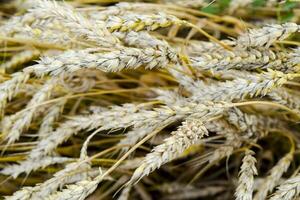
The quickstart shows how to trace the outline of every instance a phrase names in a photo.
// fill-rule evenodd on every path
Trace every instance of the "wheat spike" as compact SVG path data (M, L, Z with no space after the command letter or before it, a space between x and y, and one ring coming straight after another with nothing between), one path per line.
M287 155L280 159L276 165L270 170L270 174L264 179L264 183L263 184L258 190L254 197L255 200L261 200L266 199L268 192L271 192L278 184L284 172L286 172L293 158L293 154L292 153L288 153Z
M281 199L287 200L291 200L298 196L300 191L300 175L298 174L293 177L290 178L285 181L280 185L278 187L275 193L271 196L270 200L283 200Z
M224 50L220 51L216 51L207 53L202 53L200 57L191 57L191 65L196 68L203 70L216 70L214 71L236 69L241 70L250 70L248 71L259 69L271 69L284 72L286 73L291 72L295 72L299 71L299 60L300 56L298 48L288 53L284 52L275 52L269 49L263 48L252 48L244 50L238 48L233 51Z
M20 86L21 85L26 82L29 78L29 74L20 72L16 72L18 73L13 74L11 79L0 84L0 89L1 93L0 94L0 112L1 116L3 116L5 107L6 107L7 101L9 101L18 94Z
M127 48L120 50L114 51L107 53L89 53L87 50L77 51L70 50L61 55L54 57L45 57L40 60L39 64L26 68L25 71L32 72L39 76L49 74L53 76L57 76L63 73L69 73L74 72L81 69L97 69L106 72L115 72L120 71L124 69L135 69L139 67L144 66L148 69L152 69L158 67L166 67L170 63L177 62L177 58L167 52L162 48L158 47L156 48L148 48L144 49L132 48Z
M257 170L255 166L256 160L253 156L254 152L250 150L247 150L243 159L243 163L240 170L239 175L238 185L236 189L235 195L237 200L252 200L253 187L254 181L254 175L257 175Z
M95 42L99 45L110 47L118 44L118 40L111 35L108 30L106 30L104 26L100 26L99 23L94 24L86 18L79 13L74 11L72 7L71 7L66 4L59 4L54 1L41 0L35 8L30 11L33 12L39 12L44 14L45 16L57 18L61 23L71 30L71 31L79 36L83 36L88 38L88 40Z
M35 116L38 109L33 107L36 105L42 103L47 100L50 96L54 87L55 87L54 80L50 79L33 97L32 100L28 103L27 108L31 108L26 112L21 111L3 120L3 132L5 136L6 134L6 140L8 141L8 145L18 140L22 132L27 129L31 123L32 120Z
M243 47L255 47L264 46L268 47L269 46L273 43L278 40L283 40L285 39L293 33L299 32L300 28L296 23L285 23L280 25L278 24L267 25L259 29L250 29L248 33L245 33L240 36L237 40L237 45Z
M174 159L180 155L183 151L191 145L194 144L204 136L208 134L207 130L206 130L201 121L197 120L189 120L184 122L180 128L176 131L172 133L172 136L166 139L163 144L155 147L153 151L147 155L141 165L135 171L129 182L129 185L136 182L153 171L158 168L162 165Z
M34 49L32 50L25 50L13 56L12 59L0 65L0 68L2 68L6 70L11 70L20 65L21 65L38 57L41 53L39 50Z
M0 171L1 174L13 176L11 177L15 178L24 172L27 174L29 174L31 172L41 168L44 168L50 165L63 163L67 162L71 160L70 158L60 157L54 157L46 156L48 157L43 157L39 159L30 159L23 161L22 160L19 164L8 166Z

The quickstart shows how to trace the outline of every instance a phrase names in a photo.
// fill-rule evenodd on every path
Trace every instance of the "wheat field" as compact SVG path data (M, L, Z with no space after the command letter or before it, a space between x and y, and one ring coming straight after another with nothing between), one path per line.
M300 0L277 1L273 0L151 0L146 1L96 0L73 0L65 1L43 0L5 0L0 2L0 165L0 199L15 200L171 200L232 200L300 200Z

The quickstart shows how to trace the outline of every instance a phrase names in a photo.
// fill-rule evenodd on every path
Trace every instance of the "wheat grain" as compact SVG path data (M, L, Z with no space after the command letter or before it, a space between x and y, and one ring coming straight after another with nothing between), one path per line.
M183 22L174 16L163 14L165 13L161 13L154 15L128 14L125 16L120 17L116 16L111 16L107 19L106 24L107 29L111 31L119 31L123 32L131 30L137 31L144 30L153 31L159 28L169 27L170 26L174 24L183 24Z
M224 48L220 45L217 43L204 41L192 40L185 46L183 48L182 45L179 46L179 47L184 49L185 52L192 57L201 56L202 54L206 54L210 52L212 53L217 52L224 52ZM234 46L235 45L235 41L227 40L221 40L221 42L230 46ZM229 52L228 55L230 55Z
M123 126L117 122L119 122L119 118L128 115L135 113L139 109L135 105L131 104L126 104L122 106L124 107L117 106L105 112L101 113L96 113L92 115L84 116L76 116L62 124L53 132L49 134L46 138L42 139L32 151L29 155L29 157L34 158L38 158L42 156L46 155L50 153L60 144L66 140L73 135L77 134L80 130L90 130L106 125L108 130L114 128L118 123L121 128ZM130 120L123 118L124 120L123 127L125 128L131 125L134 118ZM145 117L149 116L147 112Z
M288 107L293 109L299 112L300 103L297 97L297 94L295 94L288 90L284 88L279 88L275 90L274 90L268 94L268 98L269 97L274 101L280 103L280 104L288 106Z
M262 115L253 115L245 113L240 110L236 108L231 108L227 113L227 118L226 118L230 124L234 125L237 129L241 131L241 136L244 137L249 138L253 138L257 137L260 138L266 135L265 132L270 129L277 126L280 127L284 127L284 123L280 122L276 118L266 117Z
M124 139L120 140L119 145L125 145L125 147L121 150L125 152L129 150L130 146L134 146L139 140L143 138L148 134L152 132L158 128L169 124L177 120L175 119L180 117L175 117L165 118L167 117L163 115L156 119L150 119L148 123L144 123L147 125L134 124L134 129L126 133L126 137Z
M181 188L175 188L179 190L176 190L172 193L174 194L166 195L164 199L171 200L181 199L184 200L202 198L209 198L209 196L213 196L224 191L224 187L220 186L210 186L198 188L192 188L190 189L183 185L181 185Z
M0 145L4 151L1 160L4 167L1 172L10 178L0 190L1 194L8 194L20 187L20 175L26 175L25 185L46 180L31 187L24 187L6 199L17 200L62 199L84 199L88 198L111 199L113 195L126 180L130 179L119 198L132 199L197 199L265 199L279 185L271 199L293 199L299 196L299 173L296 169L299 149L298 139L299 95L297 91L299 84L300 48L297 40L299 29L297 22L298 6L295 2L282 2L274 7L268 5L275 3L248 0L216 1L191 0L183 1L164 0L153 3L136 2L115 4L111 1L80 0L64 2L45 0L16 0L9 2L5 1L0 7L1 31L1 60L0 110L4 115L1 127L1 136L8 140L8 145ZM279 152L286 152L287 144L291 144L291 151L273 165ZM240 161L240 152L245 151L238 177L233 177L237 165ZM37 54L41 55L36 64L27 67ZM104 173L99 172L99 165L110 168ZM258 161L257 167L252 148L260 152L255 155ZM290 143L282 140L280 136L288 136ZM285 181L285 174L296 174ZM145 176L157 170L159 175ZM80 159L75 158L81 145ZM271 168L270 173L263 177L265 170ZM279 21L291 21L283 24L275 24ZM53 164L48 170L38 170ZM166 183L172 190L162 188ZM98 192L92 194L101 182ZM225 157L226 163L218 165ZM253 180L258 171L261 175ZM46 171L54 176L46 176ZM140 184L132 186L142 179Z

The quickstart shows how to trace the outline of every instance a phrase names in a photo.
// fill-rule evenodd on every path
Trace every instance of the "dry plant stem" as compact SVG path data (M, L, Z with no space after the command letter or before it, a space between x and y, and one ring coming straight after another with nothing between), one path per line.
M220 41L214 37L210 35L199 27L193 24L186 22L188 26L190 26L194 28L209 39L225 48L225 49L230 50L232 50L232 48L226 44Z
M231 14L235 12L237 10L241 8L244 8L248 6L254 1L252 0L233 0L230 2L229 9L229 13L231 13Z
M46 101L42 103L38 104L37 105L26 108L19 112L25 112L31 109L39 107L43 105L51 104L52 103L56 103L61 101L65 99L67 100L70 99L74 99L79 97L88 96L94 96L108 94L114 94L126 92L135 92L147 90L151 90L153 89L149 88L145 87L147 88L140 88L126 89L108 90L93 92L83 93L60 97Z
M239 103L234 103L231 105L239 107L240 106L253 105L257 104L266 105L274 107L280 108L289 112L292 114L293 114L297 117L299 117L299 113L293 110L288 107L274 102L262 101L248 101Z
M207 6L207 2L206 2L203 0L164 0L163 2L171 5L175 5L173 4L180 6L193 8L197 8Z

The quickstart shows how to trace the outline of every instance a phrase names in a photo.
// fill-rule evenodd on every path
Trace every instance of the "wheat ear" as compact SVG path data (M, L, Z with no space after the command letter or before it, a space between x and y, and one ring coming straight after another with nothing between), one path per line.
M257 175L257 170L255 166L256 160L254 156L254 152L250 150L247 150L243 159L243 163L240 170L239 175L238 186L237 186L235 194L236 200L252 200L253 187L254 181L254 175Z
M262 200L266 199L268 192L271 192L276 186L279 183L280 179L284 173L285 172L286 172L293 158L293 153L288 153L287 155L280 159L276 165L270 170L270 174L264 179L264 183L262 185L258 190L254 197L254 200Z
M73 32L79 36L83 36L88 38L88 40L95 42L99 45L103 46L110 47L114 46L118 44L118 40L110 34L109 30L106 30L104 26L99 26L100 23L94 24L86 18L79 13L74 11L72 7L66 4L58 4L57 2L53 1L44 0L40 0L40 2L32 12L40 12L47 16L52 17L56 17L59 21Z
M7 139L9 145L17 140L18 140L22 132L27 129L30 125L32 120L35 116L37 111L36 108L32 108L30 107L34 107L37 104L39 104L47 100L50 96L54 87L55 87L54 80L51 79L35 94L29 103L28 102L27 108L30 108L27 112L25 112L21 111L3 120L3 132L5 136L6 134L6 141Z
M271 196L270 200L291 200L298 196L300 192L300 175L299 173L293 177L290 178L285 181L280 185L278 187L275 193Z
M135 183L143 177L147 175L164 164L174 159L180 155L187 148L191 145L197 142L204 136L208 134L207 130L205 128L200 120L188 120L182 124L178 130L172 133L172 136L166 139L162 145L156 146L152 152L146 155L145 159L142 163L141 166L136 169L129 182L128 185Z
M281 25L277 24L268 25L263 27L264 28L256 29L250 29L248 33L245 33L238 37L237 41L237 45L245 48L246 47L255 47L264 46L268 47L269 46L273 43L278 40L283 40L285 39L293 33L299 32L300 28L296 23L285 23Z
M11 79L0 84L0 115L3 116L5 107L6 107L7 101L9 101L19 93L20 85L26 82L29 78L29 74L20 72L18 72L13 74Z

